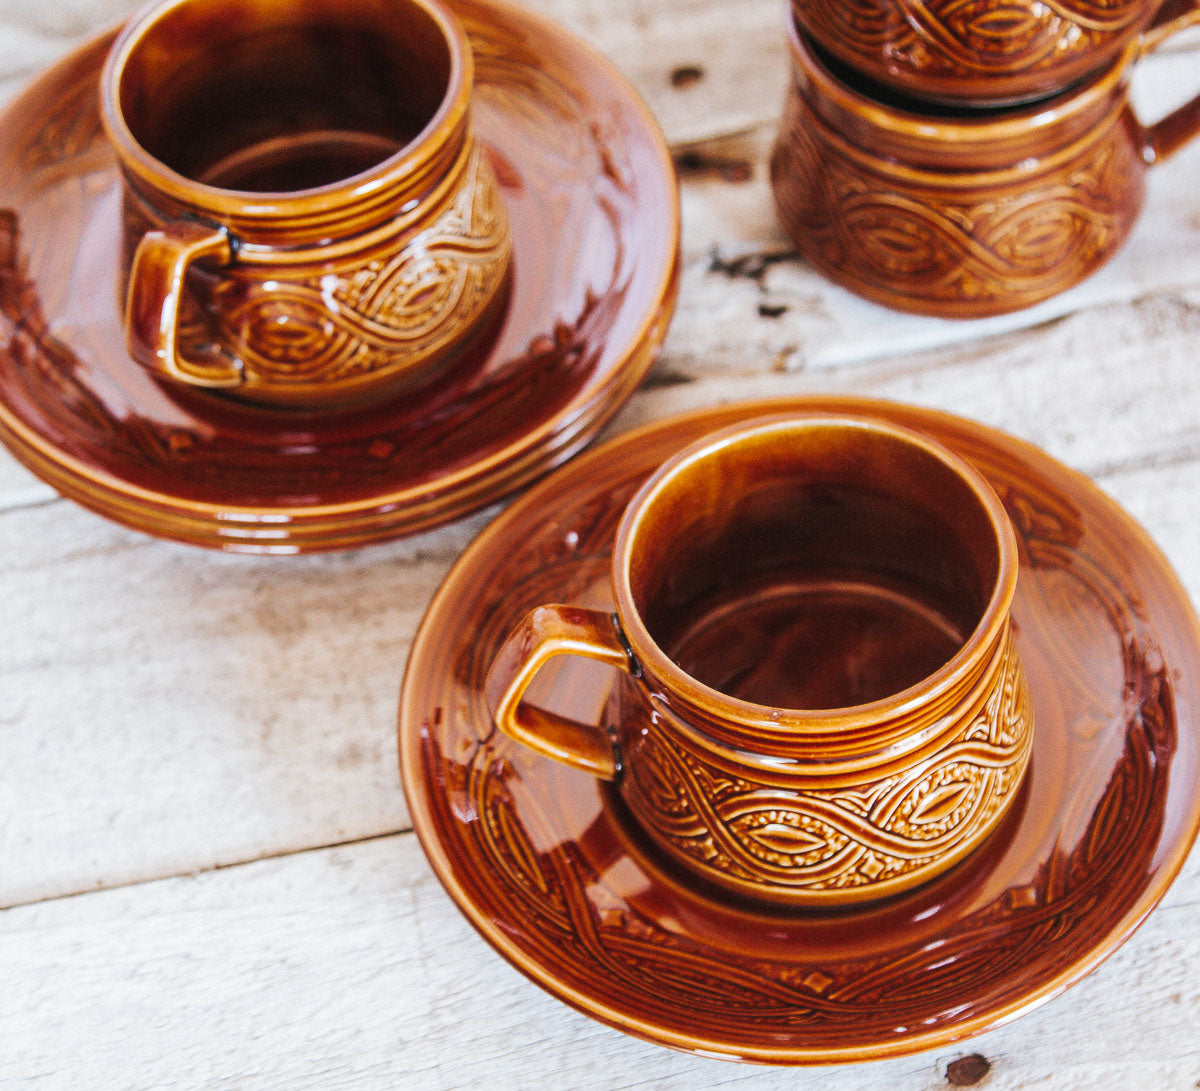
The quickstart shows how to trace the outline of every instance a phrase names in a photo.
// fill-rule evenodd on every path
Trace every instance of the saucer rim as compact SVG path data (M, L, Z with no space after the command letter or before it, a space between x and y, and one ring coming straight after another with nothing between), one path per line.
M659 354L677 304L682 270L682 212L674 161L665 135L642 95L616 65L578 34L512 0L465 0L465 6L503 11L508 19L532 26L539 38L566 42L623 98L640 121L647 148L652 146L669 199L661 270L652 294L647 292L638 324L603 375L592 374L556 412L506 446L452 472L408 487L330 504L265 506L229 504L184 498L141 486L79 459L38 433L0 397L0 439L19 462L65 497L133 529L183 543L227 551L306 553L345 549L410 535L466 516L505 497L567 461L595 438L638 388ZM136 14L82 41L27 83L0 113L0 132L26 100L55 88L94 50L98 55L95 76L99 80L107 50ZM248 535L231 542L220 531L236 527ZM445 0L450 11L460 21L460 0ZM378 520L383 524L358 534L354 527ZM274 532L268 541L255 541L254 530ZM278 538L281 529L301 531ZM147 529L161 519L169 525Z
M534 983L583 1014L644 1041L707 1057L784 1066L819 1066L894 1058L948 1045L994 1030L1044 1005L1090 974L1132 936L1164 897L1185 864L1200 831L1200 793L1193 798L1190 817L1179 824L1180 833L1132 907L1086 953L1061 972L1020 998L947 1027L882 1042L821 1048L810 1046L769 1047L740 1045L662 1027L594 999L552 974L508 940L507 933L474 905L442 845L430 811L417 685L419 662L453 613L452 604L469 578L472 558L487 551L509 526L521 523L536 512L541 488L533 488L491 522L452 566L431 602L411 644L401 689L397 727L400 773L413 829L443 889L479 934L507 962ZM1093 481L1027 441L994 427L937 409L863 396L816 395L781 397L709 407L658 419L616 437L571 463L569 473L581 475L619 446L632 446L658 431L694 425L711 416L718 419L712 430L759 415L806 410L869 412L912 414L944 423L953 431L967 430L1027 464L1050 463L1076 489L1083 489L1096 500L1108 519L1119 519L1138 540L1148 561L1153 560L1175 599L1185 604L1192 643L1200 649L1200 619L1174 568L1142 525Z

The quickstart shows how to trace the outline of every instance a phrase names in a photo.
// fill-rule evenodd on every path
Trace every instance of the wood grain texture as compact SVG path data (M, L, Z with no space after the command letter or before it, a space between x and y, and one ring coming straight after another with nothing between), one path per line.
M152 541L61 502L0 515L0 627L8 650L0 659L0 691L15 695L0 721L9 803L0 819L0 904L7 905L405 829L408 818L396 785L392 723L405 654L425 607L451 562L485 523L486 515L388 547L289 563L222 557ZM618 422L621 428L680 410L743 398L835 389L921 403L971 416L1023 436L1122 492L1194 592L1200 593L1200 524L1196 519L1195 483L1200 470L1200 377L1194 365L1200 329L1200 293L1142 301L1118 310L1084 312L1021 336L1011 335L971 353L946 350L855 368L831 383L829 373L729 375L654 387L638 396Z
M489 514L397 544L334 557L279 561L216 556L139 537L67 504L0 453L0 905L37 902L0 913L0 1086L454 1087L566 1087L943 1088L947 1063L977 1050L993 1064L985 1088L1193 1088L1200 1079L1200 859L1195 856L1161 908L1127 946L1084 983L1037 1013L961 1047L883 1064L818 1072L770 1072L675 1054L591 1023L527 983L475 937L433 878L412 835L389 836L409 825L395 770L394 705L409 643L437 583ZM1147 212L1124 251L1097 278L1030 313L985 322L955 323L894 315L831 287L792 256L771 210L762 164L786 80L777 0L538 0L533 5L588 36L629 74L655 109L684 162L685 274L679 314L660 366L613 427L614 432L676 411L750 397L831 390L880 395L948 409L1012 431L1094 476L1147 527L1200 600L1200 196L1196 145L1152 172ZM76 41L136 8L139 0L0 0L0 102ZM1195 84L1200 35L1191 34L1142 66L1135 87L1148 119Z
M397 692L409 640L445 570L482 524L464 522L402 545L287 566L241 562L152 541L63 503L0 516L0 631L5 634L0 666L0 692L11 695L0 713L0 748L4 755L5 802L0 819L0 906L405 829L408 820L397 783L394 729Z
M1187 923L1200 901L1200 883L1193 872L1131 942L1085 982L1029 1017L958 1047L873 1065L812 1071L774 1071L673 1053L600 1026L551 998L494 955L466 924L428 871L414 837L408 835L19 909L0 917L0 966L25 987L0 990L0 1080L97 1089L167 1085L242 1088L501 1088L556 1087L821 1089L825 1091L923 1091L945 1085L945 1066L963 1054L979 1052L993 1064L988 1089L1135 1087L1170 1091L1194 1086L1200 1066L1194 1047L1200 1027L1200 991L1194 972L1200 940Z

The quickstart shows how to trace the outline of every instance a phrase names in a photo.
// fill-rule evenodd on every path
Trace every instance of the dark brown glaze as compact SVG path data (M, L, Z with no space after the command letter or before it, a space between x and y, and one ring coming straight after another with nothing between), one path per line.
M990 106L1010 104L1051 96L1105 67L1154 21L1155 33L1165 26L1179 27L1195 21L1200 15L1196 0L1170 0L1155 14L1160 0L1062 0L1050 4L1032 0L852 0L792 0L792 10L805 31L825 49L860 73L914 97L953 105Z
M653 361L673 311L677 287L678 207L674 173L662 137L636 94L608 63L569 34L502 1L456 0L452 10L464 22L476 59L475 126L497 176L514 232L514 274L505 312L484 344L433 387L366 410L316 415L244 407L156 381L127 357L117 300L122 188L115 161L101 131L96 104L98 78L111 36L80 49L16 100L0 126L0 436L21 461L64 494L116 520L156 535L222 549L286 553L346 548L434 526L489 504L580 451L636 387Z
M1045 1002L1085 975L1127 938L1162 896L1183 863L1200 823L1200 676L1200 628L1184 590L1146 534L1093 484L1019 440L931 410L842 399L795 399L717 409L651 425L577 461L517 501L466 553L433 603L410 655L400 711L401 765L414 823L437 874L470 921L506 959L567 1003L621 1030L676 1048L779 1065L880 1059L941 1045L983 1032ZM482 689L484 676L504 637L532 605L559 598L611 611L610 553L623 506L659 463L710 430L771 411L861 412L865 409L937 437L982 470L1003 501L1019 536L1020 576L1011 614L1037 720L1032 763L1021 797L992 840L963 864L923 887L883 902L835 911L770 910L719 893L675 867L641 835L610 787L511 743L493 728ZM559 659L542 673L544 703L583 721L602 711L595 672L577 660Z
M512 249L508 220L489 161L477 146L471 118L473 63L466 35L438 0L347 0L291 6L257 0L168 0L134 18L117 38L101 77L101 117L125 178L122 298L130 356L162 380L212 389L249 402L322 411L391 396L438 379L492 328L504 300Z
M974 851L998 825L1016 797L1028 763L1034 726L1020 659L1012 645L1008 615L1016 580L1016 543L1003 508L983 477L941 445L873 417L798 415L763 418L707 437L665 464L628 504L612 550L615 617L562 606L538 606L503 645L485 683L495 723L503 732L541 753L613 781L647 835L683 867L738 894L799 906L843 904L888 896L930 880ZM623 668L626 680L613 691L605 729L562 718L522 699L538 672L556 655L581 656ZM684 668L679 655L698 630L710 644L712 665L734 673L727 686ZM733 650L721 640L746 619L732 615L750 596L759 630Z
M1128 100L1128 77L1138 52L1132 46L1101 75L1050 100L1020 109L976 112L933 110L872 96L852 75L831 69L792 26L791 41L794 72L770 169L780 220L806 259L831 279L868 298L897 309L952 318L982 317L1025 308L1067 289L1097 270L1122 245L1142 209L1147 162L1162 159L1200 131L1199 98L1150 128L1141 126Z
M966 634L943 612L910 586L895 586L873 573L867 579L855 571L819 570L806 566L793 571L777 570L768 575L730 581L717 594L689 607L671 626L669 636L658 641L682 670L706 685L749 703L786 708L833 709L873 702L916 685L946 663L962 647Z

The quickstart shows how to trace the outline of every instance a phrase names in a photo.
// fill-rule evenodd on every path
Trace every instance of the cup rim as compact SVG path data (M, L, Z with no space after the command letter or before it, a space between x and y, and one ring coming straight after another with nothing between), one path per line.
M861 119L873 128L903 136L950 143L961 142L1028 140L1031 134L1051 128L1104 102L1126 78L1140 48L1136 39L1129 43L1106 67L1046 98L1004 106L967 106L959 116L940 116L919 112L920 103L912 100L910 109L877 100L841 80L814 51L814 39L804 31L791 9L786 20L789 49L794 64L818 87L819 94L841 110ZM930 109L946 109L945 103L928 103ZM973 109L979 116L970 116Z
M970 681L986 651L998 644L1007 626L1018 577L1018 548L1015 532L1002 502L979 470L937 441L917 431L867 415L813 412L768 415L718 430L681 451L663 463L630 500L622 516L614 541L611 570L618 622L635 660L677 697L732 726L795 736L853 732L902 718ZM632 550L642 521L657 497L683 469L740 440L773 431L790 430L800 426L859 429L892 438L923 449L961 479L976 497L994 532L997 546L997 572L992 592L976 626L954 655L935 671L907 688L868 703L828 709L784 709L735 698L698 680L676 664L651 636L635 603L631 581Z
M426 13L440 30L450 56L450 68L446 89L437 110L420 132L398 150L369 169L322 186L283 191L239 190L210 185L187 177L152 155L132 133L120 105L118 89L130 57L149 31L175 10L199 0L152 0L124 24L108 53L100 78L100 115L104 128L124 167L158 192L187 205L199 207L216 216L236 217L242 221L293 215L318 215L373 200L408 177L423 175L454 134L465 127L469 114L474 76L473 55L463 27L440 0L403 0Z

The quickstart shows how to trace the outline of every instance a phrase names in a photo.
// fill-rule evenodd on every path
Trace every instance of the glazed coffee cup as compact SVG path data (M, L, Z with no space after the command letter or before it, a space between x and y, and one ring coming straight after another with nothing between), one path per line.
M945 871L985 840L1015 799L1030 756L1033 715L1008 616L1017 580L1017 545L1002 505L982 476L955 454L919 434L866 416L768 416L713 434L665 463L629 502L616 533L611 572L615 614L553 603L533 610L507 639L491 666L485 690L498 728L539 753L615 783L632 817L662 853L702 879L739 894L791 905L847 903L895 894ZM562 654L598 660L619 670L602 726L578 723L525 701L526 688L549 659Z
M128 348L134 360L164 380L223 391L254 403L320 409L389 395L436 378L486 332L503 307L511 247L507 218L488 162L475 141L471 109L473 61L463 30L437 0L307 0L295 4L258 0L167 0L134 17L114 44L101 79L102 118L125 180L123 291Z
M1082 85L1032 107L980 112L925 110L879 94L819 53L794 27L791 40L794 73L771 163L772 185L781 222L804 257L829 278L866 297L901 310L960 319L999 314L1031 306L1079 282L1103 264L1123 243L1142 209L1147 166L1167 157L1200 131L1200 95L1150 127L1139 122L1128 100L1128 81L1141 47L1131 45L1117 62Z
M959 106L998 106L1051 96L1109 65L1138 38L1151 47L1160 37L1200 20L1200 5L1194 0L1153 0L1068 0L1048 4L1038 0L854 0L792 0L792 9L803 30L826 51L860 74L915 98Z

